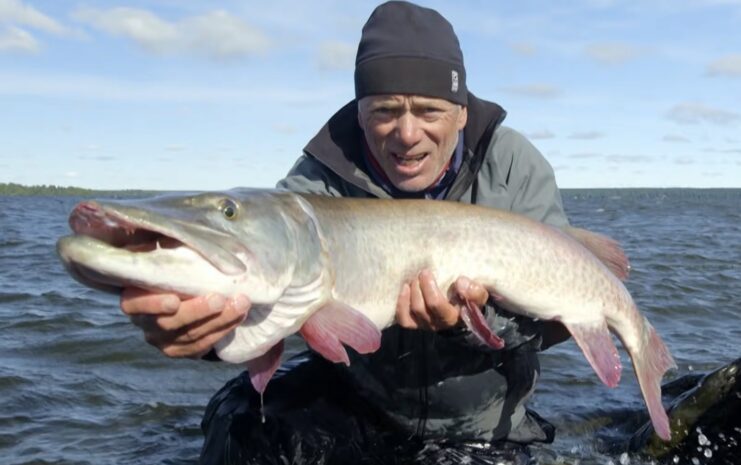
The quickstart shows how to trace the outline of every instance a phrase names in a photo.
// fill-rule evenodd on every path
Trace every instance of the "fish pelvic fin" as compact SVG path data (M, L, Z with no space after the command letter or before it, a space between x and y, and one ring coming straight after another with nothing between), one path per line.
M614 275L622 281L627 280L630 270L630 266L629 261L619 243L610 237L583 229L569 226L563 229L567 234L578 241L602 262Z
M619 384L622 368L620 358L616 347L607 326L606 321L601 322L580 324L570 323L564 323L596 373L602 382L610 387L615 387Z
M664 374L669 369L677 367L668 349L652 325L644 319L646 329L644 343L636 354L631 354L632 361L642 394L646 403L654 430L659 438L669 442L671 438L671 429L667 414L662 404L661 393L661 381Z
M251 382L256 391L261 394L265 391L266 386L280 365L281 360L284 349L284 342L281 340L265 353L257 358L247 361L246 363Z
M349 357L343 345L344 343L359 353L364 354L375 352L380 347L381 337L381 332L366 316L357 310L339 301L332 300L316 311L301 327L300 333L310 347L328 360L337 363L350 364Z
M479 307L470 300L464 298L464 305L461 306L461 318L466 326L477 338L480 342L494 349L502 349L505 345L504 340L492 331L483 315L483 313Z

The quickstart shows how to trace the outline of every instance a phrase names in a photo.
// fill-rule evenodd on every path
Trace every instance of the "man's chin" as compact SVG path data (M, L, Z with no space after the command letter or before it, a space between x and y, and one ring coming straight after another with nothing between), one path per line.
M416 193L423 191L428 187L424 180L418 179L407 179L394 182L392 181L393 186L400 191L411 194Z

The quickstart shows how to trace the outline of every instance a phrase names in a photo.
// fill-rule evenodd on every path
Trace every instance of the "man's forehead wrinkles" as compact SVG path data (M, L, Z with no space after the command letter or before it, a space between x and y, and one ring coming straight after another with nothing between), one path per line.
M382 96L365 97L370 99L365 101L372 106L390 105L395 106L409 105L413 107L428 106L435 106L447 109L456 106L455 104L446 100L432 97L416 95L386 95Z

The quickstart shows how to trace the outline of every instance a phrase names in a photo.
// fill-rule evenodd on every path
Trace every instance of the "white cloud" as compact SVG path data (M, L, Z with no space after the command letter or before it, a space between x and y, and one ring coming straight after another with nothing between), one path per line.
M521 55L528 56L534 56L537 52L537 48L533 44L525 42L514 43L510 44L510 48L517 53Z
M674 158L674 163L678 165L689 165L697 163L697 162L696 158L688 156L682 156Z
M570 155L569 154L569 158L576 159L589 159L598 158L602 156L602 154L594 152L581 152L579 153L574 153Z
M617 154L607 155L607 161L615 163L646 163L654 161L651 157L644 155L629 155Z
M737 53L724 56L708 64L706 71L709 76L718 76L741 77L741 53Z
M572 133L569 137L570 139L587 140L591 140L598 139L604 137L603 133L596 131L584 131L582 132L578 132Z
M60 98L76 98L88 100L192 103L227 103L232 104L243 103L254 104L268 102L276 104L299 105L311 105L333 99L337 99L346 94L346 89L328 85L319 89L287 89L278 85L259 89L247 88L235 85L226 85L218 88L204 85L175 85L166 81L144 83L89 75L6 73L0 71L0 95L30 96Z
M32 7L17 0L0 0L0 22L11 23L29 27L53 34L62 35L69 32L65 27L55 20Z
M10 26L0 31L0 52L14 52L35 53L39 51L40 47L38 41L28 32L20 28L14 26Z
M506 87L502 89L505 92L525 96L544 99L553 98L560 95L561 91L557 87L547 84L528 84L524 85Z
M318 64L320 69L331 70L353 70L356 52L356 46L345 42L335 41L329 41L321 44L318 53Z
M106 10L87 8L77 10L74 14L75 18L109 34L125 37L132 40L147 51L164 54L193 53L217 59L229 59L243 57L261 53L268 49L270 42L262 32L246 23L242 19L222 10L213 11L202 15L189 17L177 22L166 21L148 10L132 8L119 7Z
M533 140L539 140L550 139L555 138L555 134L554 134L550 131L546 129L547 130L541 130L532 132L528 134L527 133L527 137Z
M223 10L219 10L203 15L190 18L184 21L179 27L183 35L187 37L193 35L185 42L190 42L192 46L209 56L215 56L219 58L227 58L247 56L264 52L270 47L270 41L262 32L246 23L241 19Z
M680 135L672 134L668 134L664 136L663 136L662 140L665 142L673 142L686 143L691 142L689 141L691 140L686 137Z
M728 125L741 120L741 115L733 112L715 108L699 103L686 102L676 105L667 112L666 118L681 124L697 124L703 122L719 125Z
M611 65L616 65L623 64L641 55L642 51L635 47L627 44L617 43L602 43L587 45L585 48L585 52L589 58L601 63Z
M297 132L297 128L293 125L284 123L273 123L272 127L274 131L280 134L287 135L295 134Z

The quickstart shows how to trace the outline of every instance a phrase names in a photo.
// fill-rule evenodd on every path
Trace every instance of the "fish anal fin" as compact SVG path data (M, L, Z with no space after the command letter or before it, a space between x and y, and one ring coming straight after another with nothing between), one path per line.
M568 323L564 323L596 373L602 382L608 386L613 387L617 386L620 380L621 372L622 367L619 354L605 321L585 324Z
M342 362L349 366L349 358L343 344L347 345L359 353L364 354L376 351L380 347L381 331L365 315L351 307L339 301L331 301L315 312L302 326L300 333L310 347L327 359L336 363Z
M618 278L623 281L627 280L630 270L630 266L629 261L619 243L613 239L604 235L592 232L585 229L573 227L567 227L563 229L567 234L578 241L594 255Z
M481 310L477 305L470 300L464 299L464 304L461 309L461 318L469 330L484 344L494 349L500 349L504 347L504 341L492 331L485 319Z
M247 361L246 363L251 382L256 391L260 393L264 392L267 385L273 375L280 365L282 354L284 350L284 342L281 340L265 353L257 358Z

